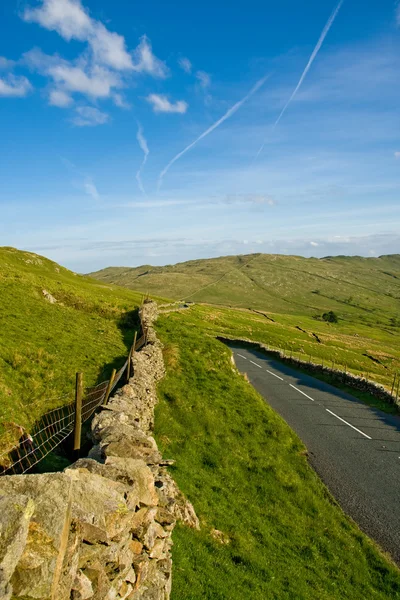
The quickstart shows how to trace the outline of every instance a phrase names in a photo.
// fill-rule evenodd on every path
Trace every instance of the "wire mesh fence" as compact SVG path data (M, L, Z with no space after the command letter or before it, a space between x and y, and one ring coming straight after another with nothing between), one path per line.
M115 389L125 374L128 380L131 374L130 369L133 353L147 344L147 333L142 329L142 334L138 340L136 334L127 359L118 371L113 371L111 378L92 387L85 388L82 394L78 394L78 387L75 391L75 400L47 412L38 419L29 432L23 427L14 423L19 440L12 448L0 455L0 475L24 474L29 471L66 440L73 432L79 444L73 448L80 448L81 425L90 419L98 408L107 402L110 395ZM65 401L68 395L59 397L60 402ZM70 397L74 396L71 390Z

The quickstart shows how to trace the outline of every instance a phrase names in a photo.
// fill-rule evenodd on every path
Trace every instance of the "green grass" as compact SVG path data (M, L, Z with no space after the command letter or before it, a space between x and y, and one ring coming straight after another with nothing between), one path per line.
M228 348L207 335L209 323L196 321L186 312L161 317L157 324L158 334L165 345L164 354L168 373L159 386L160 402L156 410L156 437L164 456L177 460L172 473L181 489L193 503L201 522L200 532L178 526L175 530L173 552L174 567L172 600L278 599L283 600L400 599L400 573L340 510L307 462L303 446L298 437L233 368ZM220 531L225 544L216 539L214 530Z
M372 380L391 389L394 373L400 371L400 332L388 332L383 329L341 321L337 324L326 323L304 315L285 315L269 312L265 316L251 311L204 305L194 305L189 309L176 314L172 313L169 317L177 323L183 322L189 326L201 327L205 334L215 337L219 335L235 338L243 338L264 343L275 349L283 350L289 355L307 360L311 357L313 362L331 366L334 361L335 368L346 368L354 374L368 376ZM367 356L372 356L381 362L376 362ZM319 338L318 342L313 334Z
M115 286L101 284L91 279L77 275L51 261L37 255L8 248L0 248L0 423L0 450L15 434L15 427L9 423L16 422L29 429L35 419L51 408L61 405L73 399L75 375L77 371L83 371L85 386L91 386L107 378L113 367L119 368L124 362L136 328L138 324L135 310L141 302L141 294ZM52 294L57 300L57 304L50 304L43 296L43 289Z

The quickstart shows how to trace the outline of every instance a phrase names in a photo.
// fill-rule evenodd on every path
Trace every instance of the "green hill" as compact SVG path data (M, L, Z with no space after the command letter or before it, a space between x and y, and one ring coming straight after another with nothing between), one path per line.
M330 310L340 313L342 317L367 323L389 325L400 308L400 254L371 258L338 256L320 259L278 255L252 254L191 261L163 267L144 266L136 268L111 267L89 275L104 282L117 284L131 289L169 297L236 307L264 310L286 314L290 313L312 315Z
M76 371L83 371L85 386L91 386L106 379L113 367L119 368L125 360L137 325L134 310L141 302L141 295L125 289L103 284L76 274L38 255L9 248L0 248L0 424L0 451L8 437L13 438L13 421L28 428L36 418L48 410L72 400ZM56 302L52 303L45 297L44 292L53 296Z
M177 299L188 299L200 304L176 318L201 324L213 335L224 335L242 337L262 342L305 359L312 358L316 363L333 364L370 378L391 390L395 373L400 369L400 254L370 258L338 256L320 259L291 256L257 254L191 261L165 267L109 268L90 275L106 283L112 282L132 289L165 295ZM325 322L322 315L332 310L338 316L338 323Z

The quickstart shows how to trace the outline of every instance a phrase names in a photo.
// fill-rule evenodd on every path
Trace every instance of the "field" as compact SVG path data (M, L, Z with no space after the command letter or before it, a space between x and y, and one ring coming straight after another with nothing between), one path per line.
M400 598L400 573L375 547L340 510L308 464L303 445L294 433L232 366L229 349L208 335L211 325L202 314L186 312L161 316L157 323L158 334L165 345L164 354L168 374L159 386L160 403L156 413L156 437L164 456L177 460L170 472L193 503L201 522L201 531L197 532L180 526L175 530L173 551L174 569L172 600L225 600L229 598L296 600L387 599Z
M113 367L119 368L123 364L132 341L137 322L135 310L142 300L141 294L111 285L105 285L88 278L77 275L49 260L31 253L18 251L11 248L0 248L0 424L0 449L4 449L4 443L15 434L13 422L29 428L36 418L48 410L73 399L75 375L77 371L83 371L85 386L91 386L107 378ZM43 289L55 297L58 303L52 304L43 296Z

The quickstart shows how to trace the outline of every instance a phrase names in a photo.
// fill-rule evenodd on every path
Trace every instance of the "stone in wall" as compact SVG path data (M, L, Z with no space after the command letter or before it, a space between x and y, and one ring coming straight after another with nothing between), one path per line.
M156 383L165 373L161 346L151 326L158 313L155 304L146 302L141 311L142 324L147 330L148 345L133 355L133 376L92 420L93 447L88 458L80 459L62 473L38 475L7 476L0 478L0 600L35 598L45 600L168 600L171 589L172 561L171 557L172 533L176 520L180 519L191 527L200 527L193 507L182 494L169 474L152 434L154 423L154 408L157 402Z

